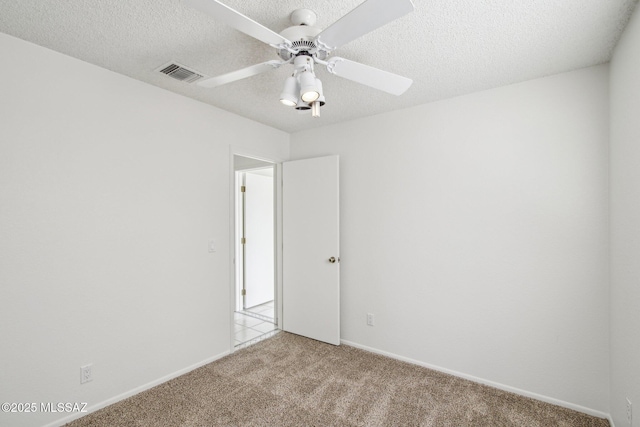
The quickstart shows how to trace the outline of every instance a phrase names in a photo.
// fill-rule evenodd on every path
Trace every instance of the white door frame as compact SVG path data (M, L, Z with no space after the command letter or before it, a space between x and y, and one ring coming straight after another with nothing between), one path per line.
M274 313L276 317L278 330L282 328L282 211L282 162L286 160L254 151L231 145L229 156L230 173L229 178L229 216L230 220L229 233L229 274L230 280L229 284L230 296L229 304L230 336L229 344L231 353L235 351L234 326L236 271L234 259L236 252L236 246L240 243L235 240L236 221L235 188L235 174L234 156L240 156L254 159L274 164L275 234L275 285L276 293Z

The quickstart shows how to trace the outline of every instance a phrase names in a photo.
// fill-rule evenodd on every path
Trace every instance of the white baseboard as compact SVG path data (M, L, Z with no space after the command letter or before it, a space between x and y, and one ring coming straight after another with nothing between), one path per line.
M175 378L185 374L200 367L217 360L230 354L230 351L226 351L222 353L204 360L185 368L179 370L143 385L103 401L97 404L88 407L86 413L78 413L59 419L42 427L60 427L67 423L93 412L147 390Z
M612 427L615 427L609 414L561 400L520 389L470 375L433 365L409 358L373 348L345 340L340 340L343 344L398 360L413 364L444 373L509 392L566 408L597 417L608 419Z
M610 426L611 427L615 427L615 424L611 416L612 415L608 415L607 419L608 419Z

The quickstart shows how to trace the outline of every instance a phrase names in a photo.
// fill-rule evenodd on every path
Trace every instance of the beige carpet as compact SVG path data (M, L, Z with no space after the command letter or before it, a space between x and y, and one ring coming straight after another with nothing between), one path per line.
M373 354L347 346L337 347L282 332L275 336L182 376L68 424L73 427L88 426L172 426L437 426L539 426L596 427L609 425L606 420L516 395L420 367Z

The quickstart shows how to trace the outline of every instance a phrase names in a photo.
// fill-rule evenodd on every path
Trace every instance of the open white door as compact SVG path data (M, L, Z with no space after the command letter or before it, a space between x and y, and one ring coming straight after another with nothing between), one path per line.
M283 330L335 345L340 345L340 276L339 253L339 163L338 156L330 156L283 163Z
M244 310L249 308L274 300L274 247L274 207L273 176L259 174L258 172L245 172L244 217L246 243L244 249Z

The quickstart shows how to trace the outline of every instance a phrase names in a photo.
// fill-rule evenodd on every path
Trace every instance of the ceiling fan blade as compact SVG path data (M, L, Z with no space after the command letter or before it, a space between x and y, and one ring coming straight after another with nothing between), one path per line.
M320 33L316 39L318 45L324 47L330 51L335 49L380 27L397 19L414 10L413 4L411 0L367 0Z
M226 5L216 0L183 0L185 4L211 16L220 22L224 23L240 31L265 43L276 46L284 44L289 45L293 44L289 40L238 12Z
M327 66L328 71L333 74L376 89L398 96L404 93L413 83L411 79L356 62L337 57L333 57L328 61Z
M212 88L256 75L278 68L283 64L287 63L287 61L282 61L273 60L248 67L198 82L197 85L207 88Z

